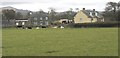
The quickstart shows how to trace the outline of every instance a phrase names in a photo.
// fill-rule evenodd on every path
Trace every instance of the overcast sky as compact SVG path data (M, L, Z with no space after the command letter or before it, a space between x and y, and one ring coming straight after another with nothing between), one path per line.
M103 11L105 7L106 3L112 1L113 2L117 2L120 0L0 0L0 8L3 7L7 6L11 6L19 9L29 10L33 11L37 11L41 9L45 11L46 11L50 10L48 8L52 7L56 9L56 11L60 12L58 11L65 11L70 9L68 8L73 8L73 9L77 8L82 9L82 8L91 9L95 9L99 11Z

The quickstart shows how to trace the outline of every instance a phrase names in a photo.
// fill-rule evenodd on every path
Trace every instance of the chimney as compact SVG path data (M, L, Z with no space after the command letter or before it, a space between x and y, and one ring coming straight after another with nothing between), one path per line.
M95 9L92 10L95 11Z
M85 10L85 8L82 9Z

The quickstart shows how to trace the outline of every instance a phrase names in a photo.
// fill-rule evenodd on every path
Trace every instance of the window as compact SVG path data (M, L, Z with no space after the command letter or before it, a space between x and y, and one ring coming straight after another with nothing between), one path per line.
M93 20L93 18L91 18L91 23Z
M37 18L34 18L34 20L37 20Z
M37 22L34 22L34 25L37 25Z
M91 15L89 16L93 16L93 13L92 12L88 13Z
M46 20L48 20L48 17L45 17Z
M43 20L42 16L40 19L41 20Z
M40 22L40 25L43 25L43 22Z
M25 25L25 22L22 22L22 25Z
M16 23L16 25L19 25L19 23Z
M94 13L93 11L92 16L95 16L95 12Z
M93 18L91 18L91 21L93 21Z
M43 23L40 23L40 25L43 25Z
M44 22L46 23L47 26L48 24L48 22Z
M82 20L82 18L80 18L80 23Z

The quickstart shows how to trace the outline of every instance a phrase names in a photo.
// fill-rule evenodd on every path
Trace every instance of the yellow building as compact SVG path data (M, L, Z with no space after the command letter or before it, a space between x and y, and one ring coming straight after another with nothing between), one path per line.
M74 20L75 23L86 23L99 22L104 22L104 17L97 11L94 10L96 9L90 10L85 10L85 8L82 9L84 10L81 10L75 15Z

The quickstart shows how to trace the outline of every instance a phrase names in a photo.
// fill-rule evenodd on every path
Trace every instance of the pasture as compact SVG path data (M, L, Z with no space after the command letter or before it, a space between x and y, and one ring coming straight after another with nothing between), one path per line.
M118 56L118 28L75 28L77 29L73 28L55 29L50 28L42 29L30 29L32 30L18 29L7 28L2 30L3 33L2 33L3 51L2 49L3 55L4 56Z

